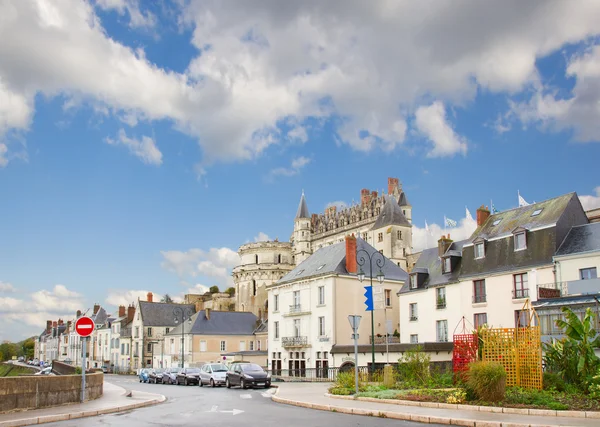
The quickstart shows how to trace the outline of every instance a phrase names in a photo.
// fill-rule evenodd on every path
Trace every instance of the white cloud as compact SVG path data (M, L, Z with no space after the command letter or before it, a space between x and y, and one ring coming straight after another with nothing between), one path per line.
M6 144L0 143L0 168L3 167L5 167L8 163L8 159L6 158L6 154L8 150Z
M223 285L229 285L232 283L231 270L240 263L239 255L234 251L225 247L220 248L212 248L208 251L195 248L191 249L186 252L180 251L161 251L163 258L161 265L166 270L176 273L180 278L204 275L213 278Z
M311 159L303 156L301 156L293 159L289 168L282 167L271 170L269 174L269 178L272 179L278 176L289 176L287 177L293 176L299 174L304 167L311 162Z
M139 0L96 0L96 5L103 10L114 10L121 15L129 14L130 20L130 25L132 28L143 27L154 27L156 24L156 17L151 12L147 11L144 14L140 9Z
M117 307L122 305L127 307L131 304L136 304L139 298L142 301L147 301L148 290L121 290L109 289L108 295L104 302L112 306ZM159 302L160 298L157 294L153 293L153 298L159 298L154 300Z
M584 209L588 210L600 208L600 185L594 189L595 195L584 195L578 196L581 202Z
M418 108L415 114L415 121L418 131L429 139L434 144L434 148L428 154L429 157L437 157L452 156L456 154L466 154L467 150L467 144L465 139L456 133L448 122L446 116L445 108L443 103L437 101L426 107L423 106Z
M209 292L210 288L211 287L207 286L201 284L197 284L193 287L188 289L187 292L189 294L203 294Z
M104 140L111 145L123 145L127 147L130 153L141 159L144 164L158 165L157 166L162 164L162 154L156 146L155 141L151 138L143 135L141 140L128 137L123 129L120 128L117 139L107 138Z
M271 240L269 236L265 233L263 232L259 232L257 236L254 237L254 241L257 242L269 241Z
M437 241L442 237L440 236L450 234L451 239L454 241L458 241L466 239L470 237L477 227L476 219L471 219L463 218L458 223L457 227L444 227L434 223L432 224L428 224L429 232L425 228L421 228L413 224L413 234L412 238L413 248L413 252L419 252L425 249L437 246Z
M14 287L11 283L0 281L0 292L4 292L8 293L15 292L15 288Z

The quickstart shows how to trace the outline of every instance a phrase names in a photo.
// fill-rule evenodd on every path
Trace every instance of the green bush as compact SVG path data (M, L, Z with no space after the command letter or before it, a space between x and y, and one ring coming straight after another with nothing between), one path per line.
M355 379L354 370L349 372L340 372L337 374L335 382L333 388L343 388L349 390L351 395L355 390ZM366 387L362 377L367 375L360 375L363 374L359 372L359 391L365 391Z
M557 400L554 391L525 389L518 387L510 387L506 393L505 402L511 404L535 406L555 410L564 410L569 409L569 406Z
M422 351L422 346L417 346L407 351L399 361L398 368L401 380L409 383L413 382L421 386L426 384L430 378L429 363L430 365L430 356Z
M564 381L561 376L555 373L548 372L544 372L543 377L543 386L544 390L553 390L561 392L565 391L566 385Z
M504 399L506 391L506 372L501 364L494 362L473 362L469 367L467 382L468 386L474 391L477 397L485 401L492 402L497 402Z
M80 375L82 374L82 370L81 367L77 366L76 368L75 366L75 374Z
M352 395L354 391L347 388L334 386L329 389L329 393L333 395Z

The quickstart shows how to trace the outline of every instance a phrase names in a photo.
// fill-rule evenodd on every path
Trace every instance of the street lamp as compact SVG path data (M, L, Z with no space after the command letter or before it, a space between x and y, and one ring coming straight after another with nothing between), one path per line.
M185 319L187 316L188 324L191 325L191 316L193 315L193 311L189 308L185 309L181 307L175 307L173 311L174 316L175 316L174 320L175 324L179 323L178 315L181 316L181 324L182 328L181 337L181 368L184 368L184 325Z
M379 267L379 271L376 276L376 278L381 285L385 278L382 268L385 263L385 258L382 253L376 251L370 254L364 249L359 249L356 254L357 264L361 267L357 275L360 282L362 283L365 278L365 274L362 268L366 263L367 258L369 262L369 276L371 289L373 287L373 259L377 267ZM372 360L371 373L374 373L375 365L375 344L374 321L374 306L371 312L371 332ZM358 255L362 253L366 255Z

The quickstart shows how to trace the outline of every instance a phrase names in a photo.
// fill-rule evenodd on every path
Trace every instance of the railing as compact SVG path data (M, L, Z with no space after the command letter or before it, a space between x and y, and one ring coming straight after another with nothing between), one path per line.
M299 304L295 305L290 305L289 308L289 313L297 313L302 312L302 306Z
M387 343L390 344L399 344L400 342L400 338L396 336L391 335L387 337ZM385 344L386 342L386 337L384 336L375 336L375 344ZM369 336L370 339L369 344L373 343L373 337Z
M567 286L568 282L558 282L554 283L550 283L537 285L537 298L540 299L557 298L562 296L566 294Z
M487 301L486 299L486 295L485 294L483 295L473 295L473 303L483 303Z
M282 346L285 347L301 347L308 346L308 340L306 336L296 336L292 337L282 337Z
M528 288L525 288L521 289L513 289L512 293L513 295L513 299L517 299L528 298L529 296L529 290Z
M343 372L349 372L354 373L354 366L350 365L344 368L334 367L312 368L304 368L268 369L267 372L270 373L274 380L289 382L331 382L336 380L338 373ZM381 370L376 370L372 378L369 367L363 366L358 368L361 381L368 381L374 378L384 377Z
M410 316L410 319L408 320L412 321L416 321L418 320L418 316Z
M446 299L444 298L438 298L436 302L436 308L438 309L442 309L446 308Z

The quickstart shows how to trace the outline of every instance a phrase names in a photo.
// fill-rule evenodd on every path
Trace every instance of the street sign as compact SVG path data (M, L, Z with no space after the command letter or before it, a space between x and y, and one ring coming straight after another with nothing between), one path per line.
M86 337L90 336L93 332L95 328L94 322L91 318L87 317L80 317L75 324L75 329L80 337Z
M360 324L361 318L361 316L357 315L349 315L348 318L351 328L356 332L358 329Z

